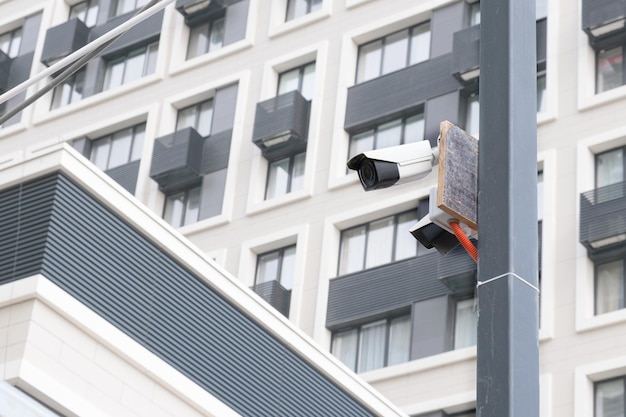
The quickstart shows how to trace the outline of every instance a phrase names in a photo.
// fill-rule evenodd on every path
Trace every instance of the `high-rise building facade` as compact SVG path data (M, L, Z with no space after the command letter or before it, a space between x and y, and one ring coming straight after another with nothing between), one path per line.
M360 152L426 140L435 147L441 121L449 120L479 138L479 88L480 2L467 0L178 0L136 25L63 82L2 125L0 132L1 165L62 142L70 145L117 184L281 314L410 416L474 416L476 392L476 263L459 247L444 256L419 246L407 230L428 212L429 189L437 183L436 172L421 180L365 194L354 172L347 171L346 160ZM622 0L536 0L537 84L537 168L540 300L540 387L542 416L618 416L626 413L626 326L624 156L626 129L621 115L626 109L624 57L626 3ZM148 1L104 0L0 0L0 93L5 92L128 21ZM53 79L47 76L0 107L5 113Z

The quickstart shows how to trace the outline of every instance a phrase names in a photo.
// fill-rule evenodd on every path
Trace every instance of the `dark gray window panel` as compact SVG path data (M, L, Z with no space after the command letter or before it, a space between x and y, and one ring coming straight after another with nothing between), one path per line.
M222 170L228 167L232 130L227 130L210 136L204 139L203 152L202 150L201 173L206 174Z
M212 217L221 214L222 210L225 188L227 172L227 168L209 173L203 176L202 181L201 201L200 206L199 220Z
M137 24L109 46L101 55L105 58L117 55L129 50L129 49L139 45L144 45L158 40L160 35L164 11L162 10L152 16ZM136 12L134 11L123 15L112 18L102 25L96 26L91 29L90 39L93 40L130 19Z
M2 51L0 51L0 94L8 90L9 80L9 75L10 75L12 59L6 54Z
M180 187L199 179L202 169L202 163L204 139L193 127L189 127L156 139L154 143L150 173L150 177L158 183L161 190L167 190Z
M250 288L269 304L285 316L288 318L289 314L291 291L286 289L276 280L269 281L255 285Z
M604 37L613 35L617 33L624 33L625 28L623 27L608 32L599 28L601 27L623 19L626 14L626 0L582 0L582 28L588 35L592 44L596 41L600 40Z
M466 13L467 2L460 1L439 9L433 10L431 21L431 59L443 55L448 54L452 52L453 34L465 27Z
M599 188L580 194L580 232L579 240L586 248L590 255L606 250L617 245L625 245L620 235L626 234L626 181Z
M234 117L236 108L237 100L238 84L234 84L226 87L219 88L216 92L214 97L213 116L211 130L212 134L216 134L225 131L232 130L234 123Z
M10 72L8 77L7 86L7 91L27 80L30 74L34 53L31 52L25 55L19 55L12 59ZM4 108L8 110L22 103L26 97L26 93L25 91L10 99L4 104ZM3 126L9 126L18 123L21 118L21 111L4 123ZM0 108L0 114L4 111Z
M456 125L459 125L459 111L461 103L461 90L456 90L449 93L427 100L425 111L425 139L428 139L433 147L437 145L437 141L440 131L440 123L446 119Z
M475 290L477 281L477 264L467 253L463 247L459 245L444 256L439 258L438 271L438 276L442 283L448 287L451 294L458 295L464 295L472 293Z
M304 151L306 147L308 132L310 109L310 102L303 97L299 91L294 90L257 104L253 134L253 143L260 148L265 158L269 160L275 160Z
M40 273L203 388L244 416L278 415L311 417L320 415L373 416L362 404L335 385L303 358L283 344L254 320L222 298L219 293L178 263L161 249L60 173L0 191L0 269L0 284Z
M480 25L475 25L455 33L454 34L452 57L451 73L461 81L461 74L479 68L480 40ZM537 63L539 69L545 69L547 42L546 44L547 28L547 19L543 18L536 22L536 37Z
M428 254L388 264L332 279L330 281L326 325L331 330L343 326L388 313L388 312L411 306L415 302L440 296L447 295L449 291L438 278L437 270L440 254L432 252Z
M41 62L48 66L52 64L56 61L69 55L87 44L89 37L89 29L79 18L75 18L51 28L47 31L41 57Z
M453 340L452 329L453 317L448 296L440 296L438 297L418 302L413 305L412 322L412 327L411 360L417 359L445 352L451 349Z
M224 46L226 45L245 39L249 8L249 0L238 1L234 0L222 0L230 4L226 12L225 21Z
M348 133L353 134L371 126L400 117L411 114L428 99L452 92L459 88L459 83L450 75L451 55L444 55L353 86L348 89L346 113L344 128Z
M137 181L140 162L139 160L120 166L106 171L104 172L117 182L129 192L133 195L135 192Z
M52 177L42 180L23 184L0 193L0 278L6 282L39 273L42 267L48 232L50 225L55 195L56 178Z
M38 36L41 24L42 17L42 13L39 13L25 18L24 22L22 26L22 40L20 46L20 50L19 55L23 55L30 54L34 53L37 44Z

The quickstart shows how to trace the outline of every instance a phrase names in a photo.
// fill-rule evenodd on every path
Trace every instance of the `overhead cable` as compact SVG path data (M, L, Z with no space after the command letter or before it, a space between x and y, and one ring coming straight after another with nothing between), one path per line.
M15 87L0 96L0 105L24 91L32 85L45 78L61 71L59 75L53 78L53 80L26 100L0 117L0 125L18 113L51 89L62 82L96 56L117 39L133 27L161 10L175 0L152 0L140 9L132 18L118 26L71 54L64 58Z

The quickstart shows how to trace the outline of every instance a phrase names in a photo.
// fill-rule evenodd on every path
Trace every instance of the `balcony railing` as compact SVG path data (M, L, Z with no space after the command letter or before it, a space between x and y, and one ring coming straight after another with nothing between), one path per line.
M74 18L47 30L41 57L41 62L48 66L61 59L69 55L87 44L89 38L90 30L79 18Z
M154 179L162 190L188 183L198 178L202 171L202 159L204 143L204 138L193 128L189 127L157 139L155 140L150 171L150 177Z
M474 80L479 76L480 54L480 25L476 25L454 33L453 44L451 72L459 81L465 84ZM536 37L537 59L538 68L545 65L546 57L546 51L547 21L544 17L536 22Z
M330 328L407 307L416 302L452 293L458 294L468 288L473 288L476 281L476 264L462 248L458 248L443 256L435 251L426 254L331 279L330 283L326 326ZM447 279L454 279L457 286L456 291L452 291L443 283Z
M428 100L459 89L459 84L450 74L450 54L434 58L350 87L348 91L344 128L348 133L353 134L364 128L413 113Z
M291 291L286 289L276 280L270 281L254 285L251 289L264 300L286 317L290 316L289 315Z
M588 35L592 43L615 34L625 32L626 0L582 0L582 28Z
M626 182L622 182L583 193L580 196L580 242L592 253L598 250L616 246L622 242L626 241Z
M299 91L292 91L257 104L253 135L253 143L259 147L266 158L270 160L274 160L303 151L306 147L308 132L310 109L310 101L305 99Z

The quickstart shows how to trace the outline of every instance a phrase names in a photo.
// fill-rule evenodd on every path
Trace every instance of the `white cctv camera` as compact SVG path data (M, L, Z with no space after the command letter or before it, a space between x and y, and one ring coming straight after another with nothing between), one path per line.
M357 171L362 185L365 191L369 191L388 187L398 184L421 179L427 175L432 169L433 165L437 163L438 157L438 148L431 149L430 142L425 140L418 142L364 152L352 157L347 163L348 168Z

